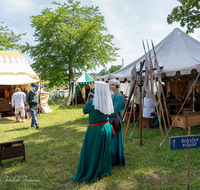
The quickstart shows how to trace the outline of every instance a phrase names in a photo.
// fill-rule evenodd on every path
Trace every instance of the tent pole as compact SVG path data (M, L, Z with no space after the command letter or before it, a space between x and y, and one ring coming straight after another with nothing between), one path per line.
M75 90L75 95L76 97L75 102L75 106L77 110L77 90Z

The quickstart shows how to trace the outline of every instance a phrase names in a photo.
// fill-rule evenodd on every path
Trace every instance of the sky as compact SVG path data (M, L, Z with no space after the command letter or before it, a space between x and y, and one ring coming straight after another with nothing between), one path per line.
M135 0L78 0L81 2L81 6L98 6L105 19L105 24L108 30L108 32L114 36L113 42L116 47L121 48L118 52L119 56L115 62L110 62L106 65L108 70L113 65L121 65L123 58L125 66L132 62L144 54L142 43L142 39L150 42L151 38L156 46L159 42L163 39L177 27L185 32L187 28L181 28L179 22L171 25L167 25L167 15L170 14L173 8L179 5L178 0L145 0L141 1ZM17 34L27 32L26 36L23 36L20 43L24 44L26 42L32 45L36 45L33 35L35 30L31 26L30 16L34 16L39 14L46 8L57 8L50 3L54 0L1 0L0 13L0 22L4 22L4 26L7 26ZM200 30L196 30L191 36L200 42ZM32 61L28 54L23 54L28 63L31 65ZM104 67L98 67L90 72L98 72ZM66 0L57 0L62 4L68 1Z

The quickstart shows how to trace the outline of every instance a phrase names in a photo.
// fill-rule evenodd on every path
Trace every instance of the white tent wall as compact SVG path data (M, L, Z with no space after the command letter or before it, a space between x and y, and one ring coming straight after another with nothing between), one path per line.
M125 94L127 90L128 91L130 87L130 83L126 82L127 83L120 83L120 91L121 91L126 95L128 94Z

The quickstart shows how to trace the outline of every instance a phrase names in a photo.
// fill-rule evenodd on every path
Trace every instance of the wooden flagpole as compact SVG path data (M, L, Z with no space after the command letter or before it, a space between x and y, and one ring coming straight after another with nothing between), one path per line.
M129 126L131 117L132 111L134 108L134 99L136 91L137 87L136 89L137 85L137 79L136 81L136 85L134 90L132 103L130 111L128 120L127 125L125 136L124 141L125 144L126 139Z
M164 113L162 108L161 97L159 93L160 107L162 112L164 124L166 132L167 133L166 121L165 120ZM154 48L153 41L151 40L154 53L154 57L156 62L157 62L156 55ZM164 97L164 94L161 81L159 81L159 83L161 87L161 89L163 96ZM156 84L157 92L158 92L157 82ZM156 82L156 78L154 73L155 80ZM166 100L164 98L162 99Z
M161 122L161 117L159 111L158 113L158 108L155 96L154 88L153 83L152 79L153 80L152 76L153 72L153 66L150 65L152 65L152 61L150 52L148 44L148 41L147 43L149 54L149 58L151 63L148 65L148 67L150 70L150 77L151 75L150 79L151 77L150 83L151 81L151 90L152 90L155 102L156 110L158 117L160 129L162 136L163 137L162 127ZM143 44L144 52L145 50L145 54L146 56L145 44L144 46L144 42L142 39ZM147 55L146 57L147 61L148 61Z
M151 81L152 88L155 102L156 107L156 111L158 115L159 125L162 137L164 137L163 134L161 122L161 118L159 113L157 104L155 95L154 90L153 81ZM149 57L151 64L152 69L151 69L154 76L154 78L156 86L157 88L155 73L154 73L152 61L150 51L149 52ZM160 102L161 104L161 101Z

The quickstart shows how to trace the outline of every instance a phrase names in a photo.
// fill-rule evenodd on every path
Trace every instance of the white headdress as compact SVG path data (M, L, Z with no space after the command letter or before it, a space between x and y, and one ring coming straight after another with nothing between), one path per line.
M120 88L120 81L116 79L112 79L107 82L110 84L115 84L119 86Z
M109 114L114 113L113 103L111 98L111 94L109 89L109 85L107 83L100 81L95 81L94 86L95 84L95 90L93 102L94 108L107 115L111 115Z

